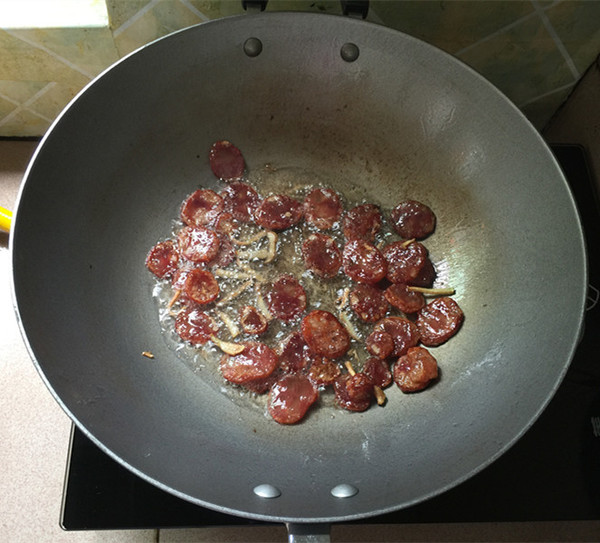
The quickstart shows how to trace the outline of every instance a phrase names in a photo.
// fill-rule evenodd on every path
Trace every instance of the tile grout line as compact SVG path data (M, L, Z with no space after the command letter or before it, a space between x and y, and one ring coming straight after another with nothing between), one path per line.
M150 2L123 23L117 28L112 31L114 39L121 34L136 22L140 19L148 12L152 10L161 0L151 0Z
M17 107L2 119L0 119L0 127L4 125L17 115L20 112L24 110L29 112L38 117L50 123L52 120L39 113L29 109L29 106L39 99L43 95L51 89L55 87L58 84L55 82L50 82L28 99L28 100L21 104L12 100L7 97L0 95L3 98L12 103L17 104Z
M539 100L552 95L553 94L575 87L576 81L557 87L525 101L517 105L518 109L529 105Z
M539 5L537 0L530 0L534 8L552 39L557 48L563 57L571 73L575 80L579 79L580 74L565 46L553 27L545 12Z
M33 47L41 50L45 52L60 62L64 64L75 71L83 75L89 79L93 79L94 75L87 72L75 64L44 46L30 39L23 36L20 36L18 32L12 30L6 29L1 29L5 32L15 38L24 42Z

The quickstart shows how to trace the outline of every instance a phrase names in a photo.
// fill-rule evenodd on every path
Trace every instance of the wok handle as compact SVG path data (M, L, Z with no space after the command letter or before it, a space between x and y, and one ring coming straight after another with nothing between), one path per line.
M285 523L288 531L288 543L330 543L330 524L307 524Z

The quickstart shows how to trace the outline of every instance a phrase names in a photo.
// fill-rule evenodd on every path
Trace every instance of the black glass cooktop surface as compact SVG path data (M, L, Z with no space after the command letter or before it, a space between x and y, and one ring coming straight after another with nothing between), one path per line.
M503 456L480 473L452 490L418 505L393 513L360 521L368 524L385 523L483 522L577 520L600 520L600 303L596 303L600 281L600 213L595 189L589 174L584 150L577 146L552 146L552 148L568 179L578 204L586 233L590 266L590 289L583 337L566 377L548 407L528 432ZM191 504L163 491L141 479L110 458L74 426L71 439L60 523L67 530L129 529L259 524L252 521L223 514Z

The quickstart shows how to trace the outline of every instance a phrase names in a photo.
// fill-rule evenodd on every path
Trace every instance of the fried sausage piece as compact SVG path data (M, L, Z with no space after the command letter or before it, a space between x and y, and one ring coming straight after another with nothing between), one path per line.
M434 231L436 223L436 217L432 210L426 205L420 202L413 200L407 200L400 203L391 211L390 218L390 223L396 232L404 239L422 239L428 236Z
M313 353L321 355L331 359L335 359L344 355L350 347L350 338L346 329L337 319L334 315L329 312L321 310L315 310L310 313L302 320L301 329L302 334L309 348Z
M422 345L431 346L436 346L445 342L457 333L464 319L464 315L458 303L451 298L447 297L439 297L430 302L419 311L416 322L421 338Z
M286 374L281 377L272 387L269 394L268 409L269 413L275 421L281 424L294 424L300 421L305 416L311 405L315 403L318 397L318 392L316 386L309 380L307 376L300 374Z
M412 347L395 363L393 373L394 381L403 392L414 392L422 390L438 377L438 367L436 359L430 354L428 350L422 347Z

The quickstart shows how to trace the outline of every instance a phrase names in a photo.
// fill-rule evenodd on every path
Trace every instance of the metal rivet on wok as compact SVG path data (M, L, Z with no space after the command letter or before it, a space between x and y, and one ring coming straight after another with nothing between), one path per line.
M253 490L254 494L262 498L270 499L279 497L281 495L281 491L273 485L267 484L263 484L256 486Z
M250 57L255 57L259 55L262 51L263 46L261 41L257 38L249 38L244 42L243 49L246 55Z
M357 488L352 485L348 484L340 484L331 489L331 493L334 497L339 498L347 498L351 497L355 495L359 492Z
M343 60L347 62L352 62L356 60L359 56L360 52L358 46L352 43L345 43L341 48L340 53Z

